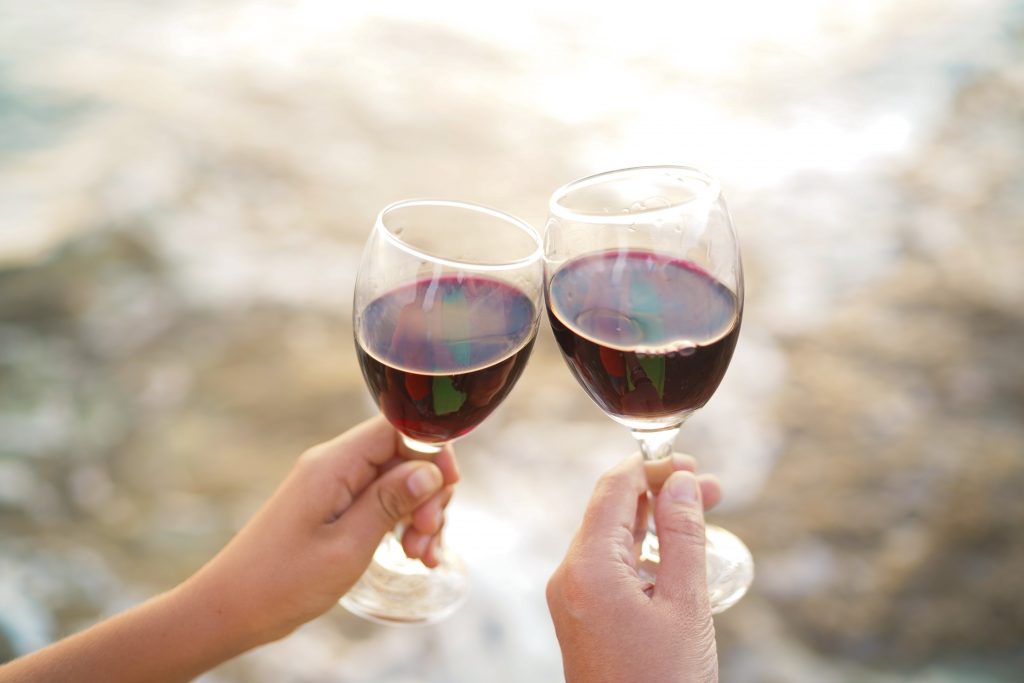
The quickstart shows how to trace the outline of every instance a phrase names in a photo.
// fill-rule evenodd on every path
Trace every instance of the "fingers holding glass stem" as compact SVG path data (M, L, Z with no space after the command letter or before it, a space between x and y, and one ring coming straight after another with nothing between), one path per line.
M436 568L440 561L441 535L444 525L444 509L451 500L454 490L453 485L448 485L416 510L412 514L409 522L400 533L403 549L408 557L422 561L427 567Z
M660 491L662 484L674 471L687 471L695 474L697 470L697 461L693 456L676 452L662 459L652 461L648 460L644 462L644 468L651 494L657 495ZM699 474L697 477L705 510L710 510L718 504L722 497L722 491L720 483L714 474Z
M744 595L753 579L753 563L748 549L734 534L715 525L707 525L705 530L708 589L712 612L718 613L728 608ZM648 503L645 496L638 511L636 527L634 531L639 555L639 570L642 576L653 583L656 581L662 551L658 538L652 504ZM656 497L667 479L676 471L696 472L697 461L690 455L673 453L658 460L644 460L644 467L651 494ZM720 483L714 475L701 474L696 476L703 508L708 511L720 502L722 495Z
M438 444L434 453L427 453L422 450L411 447L407 438L401 438L398 450L404 459L427 460L431 462L441 471L443 488L412 512L410 516L400 522L395 529L395 535L399 538L405 554L411 559L417 559L430 568L436 568L440 562L442 542L441 534L445 521L445 511L454 494L454 488L460 477L452 444Z

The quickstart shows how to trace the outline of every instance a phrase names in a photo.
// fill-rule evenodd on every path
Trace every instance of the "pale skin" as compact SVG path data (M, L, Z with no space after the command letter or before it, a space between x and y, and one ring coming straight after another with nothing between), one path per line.
M681 683L718 681L718 669L714 627L707 592L703 509L718 503L722 493L716 480L705 475L694 476L694 459L677 453L668 459L646 465L647 477L636 454L602 476L595 489L580 528L564 559L547 584L547 598L562 653L566 683L623 683L640 680L656 683ZM648 488L660 493L653 499L661 556L656 585L644 580L638 572L637 547L647 529Z
M436 567L445 510L459 476L450 446L428 461L404 448L394 429L381 418L375 418L303 453L275 493L220 553L180 585L136 607L56 643L0 667L0 683L110 682L169 683L189 680L249 649L285 637L300 625L330 610L366 569L381 538L400 521L407 523L402 541L406 554ZM678 456L644 468L636 455L614 469L599 482L579 533L548 586L548 598L569 682L635 681L636 663L642 663L645 681L712 680L708 663L715 664L713 627L707 602L703 555L697 563L696 540L683 552L666 528L696 535L699 520L701 554L703 550L703 521L699 500L709 507L721 497L717 482L707 474L695 479L693 458ZM697 502L658 504L663 553L670 553L655 588L637 579L633 550L645 516L648 485L656 491L666 479L670 489L680 476L697 483ZM671 649L663 645L674 634Z

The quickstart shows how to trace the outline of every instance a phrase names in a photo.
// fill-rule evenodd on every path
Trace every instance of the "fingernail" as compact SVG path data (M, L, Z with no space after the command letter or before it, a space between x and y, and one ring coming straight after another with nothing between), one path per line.
M433 465L424 465L417 468L407 479L406 484L409 491L413 496L419 498L427 494L440 488L441 482L441 476L439 471Z
M440 529L443 522L443 510L439 509L434 512L433 518L433 525L435 529Z
M695 503L698 499L698 485L696 477L690 472L682 470L672 473L665 484L671 498L677 502L688 503Z
M689 456L681 453L673 453L671 457L672 465L673 470L679 470L688 467L690 464Z

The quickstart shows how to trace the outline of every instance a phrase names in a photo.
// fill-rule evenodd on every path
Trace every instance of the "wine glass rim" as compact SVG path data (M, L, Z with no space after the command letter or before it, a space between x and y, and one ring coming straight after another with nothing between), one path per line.
M427 261L456 268L470 268L477 271L490 271L507 270L528 265L541 260L543 256L543 243L539 234L529 223L515 216L486 205L457 200L422 198L395 201L381 209L376 218L376 229L382 233L388 241L398 248L412 255ZM385 222L385 216L394 210L414 206L429 206L462 209L487 215L502 220L523 232L533 241L534 249L529 255L514 260L483 263L446 258L420 249L403 240L389 228Z
M710 204L719 198L721 191L720 182L713 176L697 168L683 165L649 165L624 168L601 172L572 181L556 189L549 200L549 212L554 217L581 223L621 224L625 225L634 224L641 220L655 219L677 212L679 208L699 201ZM607 182L617 176L633 176L652 173L674 173L704 183L706 190L695 194L691 197L662 206L619 214L591 213L573 210L559 203L572 192Z

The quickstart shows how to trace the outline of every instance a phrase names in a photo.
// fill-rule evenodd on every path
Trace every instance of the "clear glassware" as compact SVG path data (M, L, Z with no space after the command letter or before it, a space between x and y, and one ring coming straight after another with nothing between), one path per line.
M699 170L678 166L649 166L611 171L575 181L557 190L551 198L545 241L545 293L551 326L569 368L591 398L612 418L632 431L646 460L668 457L681 426L690 415L705 404L717 388L729 364L739 332L743 309L743 278L739 244L718 182ZM707 525L707 561L709 592L714 613L728 608L744 595L754 577L751 552L735 535L719 527ZM652 526L642 547L640 570L654 581L659 556L657 538Z
M373 399L410 449L428 457L475 427L501 403L519 377L532 349L539 323L543 266L541 239L534 229L515 217L484 206L447 200L404 200L381 210L362 255L354 295L354 332L360 365ZM461 559L444 547L438 567L432 570L404 555L400 528L385 537L363 577L339 602L350 611L371 620L393 624L429 623L446 617L466 599L469 582Z

